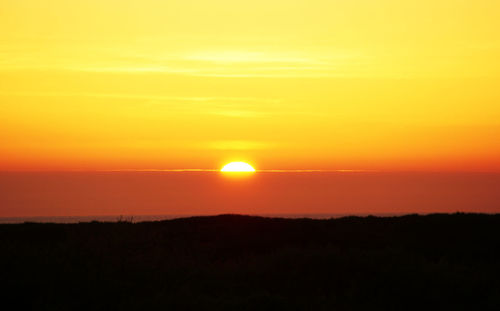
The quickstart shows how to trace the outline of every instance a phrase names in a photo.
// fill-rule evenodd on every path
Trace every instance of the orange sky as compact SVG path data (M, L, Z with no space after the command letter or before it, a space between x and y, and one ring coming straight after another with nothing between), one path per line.
M500 2L492 0L463 1L451 0L427 0L415 1L381 0L237 1L221 0L205 1L183 0L157 1L79 0L75 1L3 0L0 6L0 170L80 170L218 168L230 161L247 161L259 169L335 169L445 171L500 171Z
M324 172L320 173L290 172L259 172L247 177L233 178L217 172L13 172L0 172L0 217L120 215L201 215L231 213L262 215L277 214L300 214L304 215L321 214L331 215L336 214L349 215L372 214L439 213L469 212L500 213L500 175L496 173L480 173L364 172Z

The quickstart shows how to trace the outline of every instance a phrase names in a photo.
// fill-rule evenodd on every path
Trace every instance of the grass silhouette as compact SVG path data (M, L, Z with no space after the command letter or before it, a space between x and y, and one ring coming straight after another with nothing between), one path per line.
M45 310L128 310L161 308L176 310L417 310L425 309L500 310L500 215L468 214L435 214L424 216L412 215L396 217L349 217L325 220L268 218L234 215L185 218L165 221L134 223L122 220L114 223L45 224L33 223L0 225L0 257L3 303L12 302L18 308Z

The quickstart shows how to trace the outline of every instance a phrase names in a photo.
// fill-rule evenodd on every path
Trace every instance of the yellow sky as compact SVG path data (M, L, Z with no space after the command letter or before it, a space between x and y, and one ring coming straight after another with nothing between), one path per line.
M2 0L0 9L0 170L33 169L122 169L167 168L216 168L229 161L245 160L263 169L471 170L500 170L500 2L492 0L463 1L457 0L412 1L380 0L277 1L103 0L70 1L56 0Z

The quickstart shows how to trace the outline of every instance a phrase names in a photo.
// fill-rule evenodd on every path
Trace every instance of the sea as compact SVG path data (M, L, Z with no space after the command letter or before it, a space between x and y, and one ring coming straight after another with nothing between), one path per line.
M133 222L165 220L184 217L227 214L239 214L273 217L325 219L347 216L388 216L410 214L449 213L500 213L500 173L384 172L285 172L281 171L263 172L238 176L222 174L218 172L182 171L115 171L111 172L0 172L0 223L44 222L63 223L73 223L95 221L129 221Z

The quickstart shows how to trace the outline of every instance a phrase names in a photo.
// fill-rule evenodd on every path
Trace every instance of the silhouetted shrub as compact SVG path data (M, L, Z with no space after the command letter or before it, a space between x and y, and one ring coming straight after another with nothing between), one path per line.
M172 310L383 310L457 309L462 310L500 310L500 215L463 214L445 215L436 214L425 216L411 215L399 217L350 217L329 220L287 219L226 215L211 217L196 217L158 222L132 223L124 220L115 223L45 224L30 223L13 225L0 225L0 278L2 282L2 303L15 302L17 307L41 310L75 309L98 310L122 310L164 308Z

